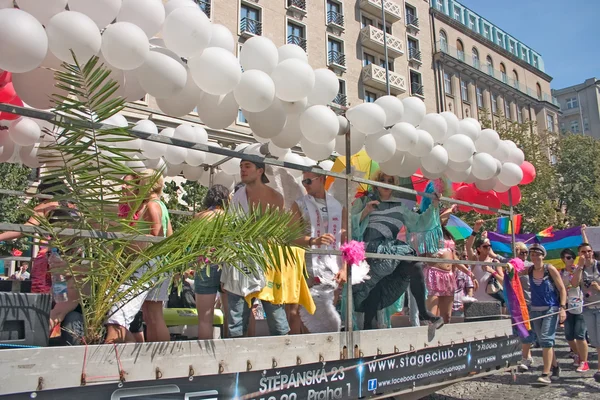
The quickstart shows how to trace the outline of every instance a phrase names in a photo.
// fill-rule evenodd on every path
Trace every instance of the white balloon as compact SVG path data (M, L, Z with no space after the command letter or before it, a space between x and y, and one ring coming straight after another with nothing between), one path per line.
M451 112L447 111L445 111L439 114L446 120L447 126L447 137L449 137L457 133L460 133L458 132L459 126L459 121L455 114Z
M119 13L117 17L117 21L130 22L141 28L149 39L159 32L165 20L165 8L161 0L123 0Z
M15 144L10 140L6 140L0 148L0 163L8 162L12 157L15 151Z
M456 134L447 138L443 146L447 150L449 159L456 162L464 162L468 160L472 157L475 152L475 146L472 140L468 136L461 134Z
M334 72L326 68L322 68L314 70L315 80L315 85L308 97L308 105L327 105L336 97L339 91L339 81Z
M458 132L467 136L471 138L475 142L477 141L481 133L481 131L476 124L471 121L467 119L459 120Z
M269 142L271 140L268 138L264 138L258 135L254 132L252 132L252 135L257 142L261 144L264 144Z
M382 130L381 132L369 137L365 144L365 149L370 158L374 161L381 163L388 161L393 157L396 151L396 143L393 135L386 130Z
M448 159L448 154L445 148L440 145L436 145L427 156L421 158L421 163L423 167L428 171L434 174L439 174L445 171L447 167Z
M158 134L158 129L156 125L153 121L145 119L139 121L134 125L133 129L136 130L150 134ZM172 129L170 128L165 128L168 129ZM158 158L156 157L151 157L154 158Z
M491 129L485 129L481 131L479 137L475 143L476 150L479 152L485 152L491 154L493 154L496 150L500 141L499 135L495 130Z
M349 122L359 130L367 135L378 133L384 128L387 116L383 108L376 104L372 103L363 103L349 109L346 113L346 116Z
M335 146L335 140L325 144L316 144L311 142L304 138L300 142L303 152L309 157L314 160L323 160L329 157L333 151Z
M350 127L350 147L351 155L358 153L363 147L365 143L366 135L354 127ZM338 135L336 138L336 142L335 149L340 155L345 156L346 154L346 135Z
M429 132L433 139L437 143L443 143L446 137L448 129L446 121L444 117L439 114L435 113L429 113L423 117L419 125L419 129Z
M271 74L277 65L279 59L278 50L271 40L262 36L255 36L246 41L241 48L240 63L244 71L259 70L268 74Z
M40 67L29 72L23 73L13 73L12 78L12 83L17 94L22 101L32 107L40 109L49 109L54 106L51 95L56 94L66 96L67 92L55 86L54 71Z
M45 0L41 1L37 0L17 0L17 4L20 9L30 14L38 20L42 25L46 25L53 16L65 10L67 4L67 0ZM7 8L12 6L12 0L5 0L7 4ZM5 8L0 5L0 9ZM79 10L74 10L70 7L74 12Z
M209 44L212 32L210 20L208 18L199 7L190 8L188 7L183 7L175 10L168 14L165 20L162 31L166 47L183 57L193 57L201 54Z
M270 142L268 144L269 155L270 154L274 157L278 158L285 157L290 150L291 149L283 149L277 146L274 143Z
M497 182L497 178L492 177L492 178L485 180L476 179L475 181L475 185L479 190L483 192L487 192L491 190L496 186Z
M219 171L214 175L213 180L213 186L216 185L221 185L227 188L228 188L232 193L235 186L235 178L232 176L227 174L223 171Z
M307 107L307 98L304 98L298 101L290 102L282 101L281 103L284 110L286 114L291 115L298 115L302 113Z
M290 59L296 59L308 64L308 58L306 52L300 46L293 44L286 44L278 48L279 64L285 60Z
M40 126L34 121L30 118L22 117L12 122L9 128L9 134L11 141L20 146L31 146L40 141L41 131Z
M502 169L502 162L501 162L497 159L495 159L496 163L496 171L494 176L498 176L500 173Z
M39 145L32 145L30 146L25 146L20 148L18 155L22 163L26 166L32 168L39 168L41 165L38 154Z
M198 115L204 124L214 129L224 129L234 123L238 114L239 107L236 101L233 93L221 96L204 93L201 98L197 108Z
M328 159L319 162L318 165L320 167L324 170L327 171L331 171L331 170L334 165L334 161Z
M465 121L467 121L473 124L477 127L480 132L482 129L480 122L476 119L474 118L468 117L463 119Z
M273 103L264 111L256 113L248 112L244 111L244 114L252 130L252 132L263 138L268 139L275 137L282 132L286 122L286 115L279 99L274 99Z
M517 185L522 181L523 177L523 172L521 168L517 164L510 162L505 162L502 166L502 170L498 176L498 180L504 185L511 187Z
M281 133L271 139L272 143L277 146L284 149L288 149L297 145L300 141L302 137L302 132L300 128L300 115L289 115L287 118L286 123Z
M237 59L231 52L219 47L209 47L200 55L192 58L188 60L188 65L192 72L192 76L199 87L206 92L213 95L220 95L229 93L237 86L241 79L242 73Z
M156 51L150 51L145 62L142 66L135 70L135 75L139 83L144 90L152 96L156 98L169 98L181 93L187 82L187 73L186 69L181 63L166 55Z
M474 176L479 180L486 180L490 179L495 176L496 170L496 162L494 158L490 154L486 153L477 153L473 158L472 171Z
M131 23L127 22L118 22L108 26L102 34L102 44L101 48L103 56L109 64L116 68L123 70L130 70L138 68L144 63L149 52L149 41L143 30Z
M8 8L0 10L0 69L16 73L22 73L31 71L40 66L44 60L46 56L48 48L48 39L43 27L34 17L24 11L17 9Z
M236 158L233 158L229 160L220 165L220 168L226 173L230 175L232 175L236 174L240 172L240 160Z
M224 158L224 156L210 152L207 152L206 155L205 164L211 166L218 162ZM207 144L211 147L220 148L222 146L218 143L211 142Z
M310 94L315 84L315 77L312 67L306 63L296 59L287 59L277 65L271 74L271 77L275 85L276 95L279 99L289 102L300 101Z
M163 170L163 175L167 177L175 177L179 175L182 171L183 165L184 164L176 163L175 164L167 162L164 171Z
M170 164L177 165L183 163L187 154L187 149L185 148L171 145L167 145L164 157L165 161ZM178 139L186 140L182 138L190 135L190 133L193 137L193 127L190 131L187 127L180 129L179 133L181 137ZM170 130L164 129L161 133L162 136L174 138L175 136L175 130ZM171 174L171 167L170 165L168 173ZM178 170L176 174L177 174L182 170ZM179 128L183 125L181 125L177 128ZM192 127L188 125L188 127Z
M206 158L206 153L202 151L190 149L188 149L186 154L185 161L189 166L197 167L201 165L205 162ZM187 178L190 180L197 180L199 177L195 179ZM185 167L184 169L184 174L185 172Z
M496 150L491 153L493 156L501 162L505 162L509 160L508 159L510 152L510 146L506 141L500 140L498 143Z
M102 123L107 125L111 125L114 127L119 127L123 128L128 126L128 122L126 118L121 114L114 114L114 115L102 121Z
M498 193L502 193L507 192L510 188L510 187L505 185L498 180L495 185L493 189L494 191Z
M394 136L396 143L396 149L403 152L410 152L414 149L417 144L419 138L419 134L414 126L406 122L398 122L390 129L390 133Z
M374 103L378 105L383 109L386 114L385 126L389 126L388 127L400 122L404 113L404 107L402 101L395 96L387 95L378 98Z
M145 97L147 93L141 86L136 76L134 71L124 71L124 77L125 83L123 89L123 95L124 99L131 102L135 101L139 101Z
M98 28L102 29L115 20L120 10L122 4L122 0L69 0L69 10L83 13L89 17L97 24Z
M520 148L516 148L512 150L511 151L508 157L507 161L515 164L520 166L525 161L525 157L523 152ZM13 77L13 81L14 83L14 79Z
M183 165L182 166L182 173L185 179L191 181L196 181L200 179L204 172L204 168L192 165L185 164Z
M189 7L198 8L198 5L192 0L171 0L165 3L165 13L167 16L171 13L177 9L184 7Z
M219 24L211 24L211 38L209 43L207 47L217 47L222 48L230 52L234 52L235 42L232 34L226 26Z
M457 171L450 168L447 168L444 172L444 174L450 181L458 183L459 182L463 182L468 179L471 173L471 168L470 166L464 171Z
M411 154L417 157L423 157L430 153L434 146L434 141L430 134L426 131L417 128L418 138L417 142L412 150Z
M332 142L335 139L339 129L339 121L335 113L327 107L322 105L316 105L310 107L300 115L300 126L303 137L315 144L324 144Z
M243 73L240 81L233 92L236 100L242 109L252 112L260 112L266 110L272 104L275 97L275 87L271 77L261 70L257 69L247 70ZM250 39L251 40L257 37Z
M143 162L146 167L146 168L153 169L157 171L159 171L166 166L166 164L162 158L158 158L156 159L144 159Z
M175 96L164 99L156 99L158 107L167 115L174 117L182 117L187 115L195 109L199 102L203 94L201 90L197 86L188 69L188 75L186 84L182 91Z
M149 159L157 159L164 156L166 153L168 145L163 143L153 142L145 139L142 143L142 152L143 156ZM141 120L135 125L135 129L138 129L151 134L158 134L158 129L155 124L151 121L147 120ZM160 135L168 137L173 137L174 128L164 128L160 133Z
M426 108L424 102L420 98L414 97L406 97L402 101L404 108L404 113L402 118L402 122L407 122L415 126L419 125L426 114Z
M306 165L306 164L303 158L299 155L295 153L290 152L281 158L278 159L291 164L302 165ZM289 169L287 170L293 177L298 177L302 176L302 172L301 170L293 169Z
M11 8L13 8L13 0L0 0L0 9Z
M451 160L449 160L448 164L448 168L458 172L463 172L467 170L472 166L473 162L473 157L472 155L469 159L463 162L455 162Z
M75 11L64 11L51 18L46 28L49 50L59 59L65 62L73 63L73 56L71 50L81 65L85 64L90 58L99 54L101 47L102 39L98 28L95 22L86 15Z

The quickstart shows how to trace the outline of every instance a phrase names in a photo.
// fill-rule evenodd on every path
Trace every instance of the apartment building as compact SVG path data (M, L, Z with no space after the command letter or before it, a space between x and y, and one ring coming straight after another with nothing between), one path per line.
M560 130L563 132L570 132L578 134L590 135L596 138L600 139L600 81L596 78L589 78L585 82L575 85L560 89L552 90L552 94L556 97L560 105L562 113L560 120Z
M529 120L537 122L537 129L556 131L558 127L559 104L551 95L550 83L552 79L544 70L544 62L540 54L485 18L454 0L431 0L430 12L435 76L438 98L437 111L453 111L459 118L470 117L479 118L485 110L490 113L492 120L502 116L514 121L522 122Z

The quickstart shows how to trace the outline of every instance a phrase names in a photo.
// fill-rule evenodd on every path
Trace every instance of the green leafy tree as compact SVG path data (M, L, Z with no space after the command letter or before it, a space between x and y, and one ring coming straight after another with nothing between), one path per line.
M21 192L25 191L30 185L30 178L33 172L30 168L16 164L6 163L0 163L0 188ZM29 217L27 210L22 197L18 196L0 194L0 221L7 223L24 223ZM30 241L27 239L22 239L8 243L0 243L0 255L9 255L13 249L26 250L29 246ZM37 203L33 198L28 200L34 205Z

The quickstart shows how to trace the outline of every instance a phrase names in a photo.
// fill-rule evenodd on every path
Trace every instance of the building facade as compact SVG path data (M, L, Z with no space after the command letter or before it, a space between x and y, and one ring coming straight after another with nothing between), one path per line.
M459 118L472 117L480 119L487 114L493 120L502 117L518 122L535 121L537 129L557 131L559 108L558 104L551 94L550 83L552 78L544 72L544 64L541 55L488 20L454 0L431 0L430 19L435 77L438 96L437 110L442 111L453 111Z
M596 138L600 139L600 81L596 78L589 78L583 83L560 89L553 90L552 92L560 104L562 113L560 120L560 128L562 132L570 132L578 134L590 135Z

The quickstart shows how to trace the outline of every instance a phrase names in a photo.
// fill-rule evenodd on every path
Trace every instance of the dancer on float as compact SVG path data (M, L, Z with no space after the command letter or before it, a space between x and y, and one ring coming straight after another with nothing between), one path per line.
M264 287L265 281L262 271L251 271L247 267L243 274L234 266L225 266L222 272L223 289L227 292L228 310L228 328L230 337L240 337L247 334L250 315L250 310L245 299L246 295L260 291ZM272 188L266 185L269 181L265 173L265 164L243 160L240 164L240 171L241 179L245 186L236 191L232 200L232 206L238 208L241 212L248 213L252 210L259 208L264 211L269 207L284 210L284 200L282 195ZM285 335L290 331L284 305L272 304L266 301L261 301L266 315L270 334L274 336Z
M146 325L146 339L150 342L170 341L170 334L163 317L163 302L168 300L169 289L171 281L170 277L166 277L161 281L157 282L153 287L139 294L128 302L123 301L113 305L106 322L107 328L106 343L121 342L134 342L135 340L128 329L141 308L143 312L143 318ZM130 203L126 199L135 199L138 195L136 186L141 187L151 186L147 197L138 211L130 218L135 219L138 214L138 219L147 223L149 235L167 237L173 233L168 210L161 200L164 183L162 176L158 176L156 171L148 169L141 172L139 177L130 176L124 177L123 194L124 203ZM154 266L156 261L151 261L133 274L139 276ZM140 248L146 247L149 243L131 243ZM127 182L136 182L132 186Z
M439 214L439 202L437 196L425 213L419 214L404 206L401 199L395 197L391 189L373 186L366 195L356 200L352 210L352 235L354 239L366 242L367 252L391 255L415 256L420 254L437 252L442 235ZM431 322L433 327L440 328L443 324L443 318L431 314L426 308L426 289L422 262L402 261L390 259L367 259L370 266L370 279L353 287L354 308L356 312L365 312L364 329L371 329L378 310L388 307L396 301L409 287L417 302L420 319ZM379 182L398 186L399 182L398 178L376 171L372 179ZM396 238L402 226L406 227L408 240L412 246Z
M304 220L306 228L305 236L295 242L300 246L323 250L339 250L341 243L346 242L347 228L347 210L332 196L325 189L326 176L304 171L302 183L308 194L296 200L291 209L292 213L298 218ZM306 264L308 275L308 284L312 296L316 304L316 311L312 316L304 308L298 306L301 320L306 333L314 333L337 332L341 330L341 318L334 305L334 295L339 286L346 282L346 266L341 257L332 255L305 254Z

